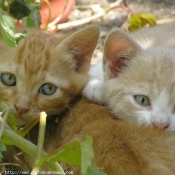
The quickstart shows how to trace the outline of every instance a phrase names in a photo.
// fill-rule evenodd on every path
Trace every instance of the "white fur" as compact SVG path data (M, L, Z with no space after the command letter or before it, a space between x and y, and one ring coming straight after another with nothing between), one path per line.
M101 60L98 62L90 68L89 74L90 78L89 82L87 84L83 90L83 95L91 101L93 101L97 103L103 104L104 103L102 90L103 86L103 75L102 60Z
M141 125L143 124L148 126L151 125L151 111L150 111L143 109L144 110L136 111L135 110L135 114L134 114L137 120L137 122L140 126Z
M90 79L83 91L83 95L90 100L97 102L101 104L106 104L115 116L121 119L126 120L140 124L149 125L155 126L162 129L166 129L168 131L175 131L175 92L174 88L175 82L175 40L171 37L175 35L174 29L175 25L173 23L172 25L156 27L157 28L145 29L131 34L133 41L135 40L143 49L136 56L133 60L134 60L132 65L131 63L126 72L120 74L122 76L110 78L108 71L110 72L109 66L109 62L106 62L105 68L105 72L103 72L102 61L98 62L96 65L92 66L89 72ZM147 95L150 100L151 104L149 107L138 104L134 101L133 94ZM120 37L119 40L113 40L116 42L120 43ZM137 80L133 80L133 78L138 76ZM121 35L125 35L126 40L126 35L121 31ZM112 43L112 38L107 38L106 40L110 39ZM156 62L155 66L150 66L154 63ZM131 38L128 42L132 42ZM103 80L103 73L105 78ZM118 29L116 32L120 32Z
M152 122L155 124L161 124L165 125L170 123L170 118L172 117L171 112L171 108L169 107L168 98L168 94L166 93L166 89L164 89L160 94L156 101L153 102L152 107Z
M145 106L142 110L138 111L135 112L135 117L137 118L138 122L138 124L155 125L159 126L161 125L167 127L168 131L171 127L171 130L175 130L175 122L171 122L172 119L175 118L175 116L172 112L172 108L170 106L168 102L168 95L165 89L158 97L155 101L152 101L152 103L151 110L148 110Z

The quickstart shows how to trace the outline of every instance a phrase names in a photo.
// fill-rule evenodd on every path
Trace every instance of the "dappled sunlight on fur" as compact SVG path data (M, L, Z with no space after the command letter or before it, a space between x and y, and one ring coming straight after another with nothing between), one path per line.
M165 132L155 129L151 129L148 127L140 127L134 124L119 120L115 120L113 116L109 113L105 107L94 104L84 99L82 99L72 106L71 110L67 111L62 117L60 121L56 127L55 125L55 130L51 137L46 138L45 146L49 149L49 145L53 147L52 140L58 144L55 144L55 148L59 147L78 137L83 139L87 134L91 135L93 139L94 157L93 161L95 165L99 167L103 171L110 175L153 175L157 174L162 175L173 175L175 171L175 166L174 168L175 161L174 157L175 153L175 139L174 134L169 133L167 136ZM71 169L76 175L80 175L80 169L77 167L74 168L72 166Z
M174 89L175 81L175 41L172 36L175 36L174 28L175 24L171 24L162 25L154 27L142 29L129 34L118 28L112 30L108 35L105 41L103 56L103 60L92 67L97 67L104 71L100 76L98 72L98 78L97 77L97 73L91 68L89 73L91 77L83 92L88 99L101 104L105 104L116 117L121 119L140 124L153 126L171 131L175 131L175 87ZM134 98L139 95L142 100L143 104L139 104ZM99 82L95 84L90 83L95 79ZM146 106L144 106L145 100L150 104ZM101 65L103 61L103 70ZM102 79L104 73L104 80Z
M54 115L59 113L69 106L69 104L78 94L79 96L81 90L84 86L88 78L87 73L89 69L92 55L98 41L99 35L99 26L90 26L72 34L66 35L55 35L44 32L38 29L32 29L28 30L27 36L21 40L16 48L11 48L5 45L1 38L0 43L0 49L2 50L0 58L0 73L1 77L0 86L0 96L3 109L7 106L11 108L11 112L16 119L18 126L22 126L27 124L42 111L46 111L48 115ZM9 80L15 77L15 84L10 86L3 83L2 78L2 74L6 75L6 82L9 75ZM50 92L55 87L55 92L49 95L41 92L46 90Z

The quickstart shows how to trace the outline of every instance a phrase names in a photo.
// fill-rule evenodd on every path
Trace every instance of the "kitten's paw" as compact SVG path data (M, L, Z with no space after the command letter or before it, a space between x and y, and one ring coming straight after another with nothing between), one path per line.
M95 102L96 103L102 104L104 103L103 100L102 88L103 82L97 79L92 79L94 80L90 80L83 90L83 96L90 100L91 101Z

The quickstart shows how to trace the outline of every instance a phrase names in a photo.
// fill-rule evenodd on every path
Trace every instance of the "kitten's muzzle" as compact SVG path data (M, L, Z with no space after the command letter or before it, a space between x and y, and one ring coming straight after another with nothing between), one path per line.
M165 129L169 127L169 123L158 123L154 122L153 124L156 128L161 129Z
M28 110L29 112L29 108L25 108L15 105L15 108L20 115L21 115L27 112Z

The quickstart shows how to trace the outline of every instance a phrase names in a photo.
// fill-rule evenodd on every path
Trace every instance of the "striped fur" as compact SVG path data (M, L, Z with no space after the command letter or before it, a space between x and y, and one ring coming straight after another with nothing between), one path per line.
M27 36L21 40L16 48L11 48L5 45L1 38L0 45L1 54L0 57L0 74L2 79L2 73L8 73L13 74L16 78L16 86L7 86L0 80L0 88L1 108L3 109L7 107L11 107L11 112L16 118L18 126L21 126L26 124L42 111L46 111L48 115L54 115L59 113L69 106L69 104L74 97L78 95L85 84L87 80L87 72L88 72L92 55L97 43L99 35L99 27L95 26L90 26L70 35L63 36L50 34L37 29L29 30ZM45 95L39 92L40 87L46 83L49 83L57 87L57 91L52 95Z

